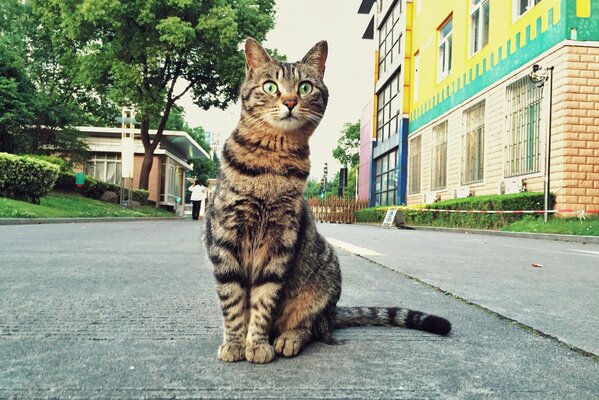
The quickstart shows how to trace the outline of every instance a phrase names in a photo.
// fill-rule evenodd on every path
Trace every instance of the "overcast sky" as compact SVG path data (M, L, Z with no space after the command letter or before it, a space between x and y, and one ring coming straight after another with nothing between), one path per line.
M372 41L360 39L369 21L368 16L357 14L360 0L277 0L276 26L267 36L265 47L278 49L280 53L285 54L290 62L299 61L313 45L320 40L328 40L329 51L325 75L325 83L329 89L330 96L325 116L310 141L312 166L311 176L315 178L322 176L324 163L328 162L330 179L337 172L340 166L332 156L332 151L336 146L344 122L358 122L362 111L371 98L373 89L374 48ZM239 104L233 105L226 110L215 110L204 111L193 105L189 96L181 104L185 109L187 122L191 127L202 126L205 130L220 134L221 143L227 138L238 122L239 116Z

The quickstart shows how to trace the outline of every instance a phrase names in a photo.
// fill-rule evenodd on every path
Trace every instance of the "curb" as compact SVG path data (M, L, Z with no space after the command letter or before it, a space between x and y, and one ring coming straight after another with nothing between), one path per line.
M431 227L410 226L410 228L417 230L457 233L495 236L510 237L544 240L560 241L569 242L599 244L599 236L594 236L573 235L559 234L536 233L522 232L496 231L471 229L453 228Z
M432 227L428 226L414 226L410 225L409 229L425 231L431 231L451 233L457 233L483 235L521 238L558 241L579 243L586 244L599 244L599 236L570 235L562 234L535 233L525 232L496 231L459 228ZM381 223L356 223L356 225L361 225L380 226Z
M125 222L148 221L162 221L183 220L187 219L184 217L98 217L94 218L0 218L0 226L7 225L24 225L47 224L83 223L110 222Z

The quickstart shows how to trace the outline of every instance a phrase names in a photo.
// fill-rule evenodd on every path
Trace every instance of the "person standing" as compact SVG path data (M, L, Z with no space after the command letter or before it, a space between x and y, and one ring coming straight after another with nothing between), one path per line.
M192 220L198 220L201 206L201 202L205 200L206 196L206 187L200 184L197 178L192 185L188 190L191 192L192 210Z

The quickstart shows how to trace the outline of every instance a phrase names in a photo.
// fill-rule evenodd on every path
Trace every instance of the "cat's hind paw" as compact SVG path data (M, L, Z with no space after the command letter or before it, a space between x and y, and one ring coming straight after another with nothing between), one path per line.
M273 346L267 343L262 344L248 345L245 350L245 356L246 360L253 363L257 363L261 364L271 362L274 358L275 354Z
M220 347L218 351L218 359L222 361L229 362L234 362L242 360L245 358L245 348L241 344L232 342L224 342Z

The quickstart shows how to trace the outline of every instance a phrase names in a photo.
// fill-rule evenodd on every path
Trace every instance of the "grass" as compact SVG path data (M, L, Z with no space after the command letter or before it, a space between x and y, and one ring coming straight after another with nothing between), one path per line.
M132 209L125 208L119 205L105 202L88 198L75 194L67 194L54 192L41 199L40 205L0 197L0 218L80 218L103 217L174 217L173 213L151 206L143 206Z
M561 234L576 235L599 236L599 216L589 217L582 220L578 218L551 218L546 224L541 217L537 219L530 217L526 217L519 221L513 223L502 229L503 231L522 232L542 233Z

